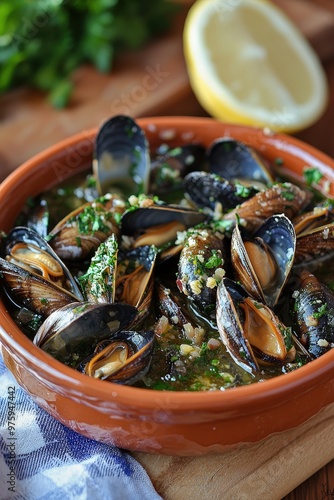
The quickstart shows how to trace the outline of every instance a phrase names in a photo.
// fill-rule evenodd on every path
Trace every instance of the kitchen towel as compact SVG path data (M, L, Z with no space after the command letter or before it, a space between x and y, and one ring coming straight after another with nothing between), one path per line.
M36 405L29 395L20 387L6 367L0 354L0 500L83 500L87 499L126 500L161 500L144 469L129 453L115 447L100 443L82 436L66 427Z

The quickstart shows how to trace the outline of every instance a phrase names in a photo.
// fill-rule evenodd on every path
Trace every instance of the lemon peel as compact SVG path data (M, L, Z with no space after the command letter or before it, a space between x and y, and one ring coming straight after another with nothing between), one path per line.
M305 128L315 122L322 114L326 106L328 98L328 87L325 73L317 56L307 41L283 12L267 0L197 0L188 13L184 28L184 54L191 86L198 100L205 110L215 118L226 121L269 128L276 131L293 132Z

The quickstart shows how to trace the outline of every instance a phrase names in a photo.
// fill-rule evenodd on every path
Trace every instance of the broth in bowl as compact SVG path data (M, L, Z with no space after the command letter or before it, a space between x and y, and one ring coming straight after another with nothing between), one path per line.
M106 122L97 133L93 169L29 200L14 229L4 236L2 243L1 276L6 292L6 302L17 324L35 344L58 360L93 378L148 389L175 391L212 391L247 385L291 372L329 351L334 346L334 276L328 273L334 250L333 199L305 186L317 183L325 194L329 186L322 182L322 173L315 167L305 168L305 185L300 186L281 177L284 160L270 161L253 148L231 136L217 137L205 148L200 141L170 146L162 142L155 151L150 148L144 131L130 117L116 116Z

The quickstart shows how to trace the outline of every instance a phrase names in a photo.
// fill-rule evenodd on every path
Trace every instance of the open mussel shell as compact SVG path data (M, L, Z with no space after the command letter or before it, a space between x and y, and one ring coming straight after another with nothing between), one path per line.
M78 298L66 290L36 274L32 273L21 267L4 259L0 258L0 273L8 294L13 299L14 303L17 302L23 305L29 309L45 317L67 304L78 301Z
M288 334L288 330L268 307L250 298L245 290L235 282L225 277L218 286L216 316L217 324L221 339L227 350L238 365L248 372L254 374L259 371L259 365L282 365L287 356L284 334Z
M258 300L264 302L270 307L274 307L278 300L285 284L289 276L293 264L296 244L296 238L293 225L289 219L282 214L269 217L252 237L243 237L238 225L234 228L231 240L231 257L232 263L237 280L240 281L249 294Z
M227 350L234 360L240 366L246 371L253 374L259 371L259 365L253 353L248 339L243 332L243 327L238 309L238 303L242 302L247 296L246 292L240 285L225 277L218 286L217 295L217 303L216 314L217 324L221 339Z
M125 203L119 195L115 194L108 194L92 202L88 202L74 210L61 220L57 224L49 233L48 238L50 244L57 254L63 259L67 261L75 261L82 260L91 255L105 239L112 234L118 235L119 231L118 226L118 220L125 209Z
M149 146L144 132L134 120L128 116L118 115L106 121L99 130L96 138L94 156L93 169L96 179L98 191L102 195L110 191L114 192L118 189L123 193L130 195L142 192L147 194L150 170Z
M34 200L34 205L30 208L27 221L27 227L37 232L40 236L44 238L47 236L49 229L49 219L50 221L49 209L47 201L44 198L40 197Z
M92 377L121 384L126 384L130 385L138 381L148 372L151 361L155 336L153 330L147 331L123 331L118 334L111 340L103 341L98 345L92 358L86 363L84 373Z
M144 245L127 252L124 256L124 267L123 272L120 265L116 278L116 296L119 301L135 306L141 311L143 310L143 300L145 304L144 312L148 313L153 291L153 272L157 255L157 248L153 245Z
M82 294L77 284L72 275L64 263L57 254L42 236L32 229L25 227L18 226L11 230L7 236L4 243L3 253L6 259L15 264L20 266L33 273L42 276L47 280L54 283L70 292L75 296L78 301L83 300Z
M209 147L207 151L207 159L209 166L209 171L215 173L228 180L248 180L255 185L260 185L264 187L274 182L273 174L271 172L268 165L265 164L265 160L253 149L242 143L232 138L225 137L216 139Z
M299 276L300 282L298 287L292 294L293 300L293 304L292 308L294 317L294 326L297 334L301 342L313 358L317 358L332 348L334 344L334 293L325 285L318 280L316 276L305 270L300 272Z
M52 356L66 364L74 365L79 364L81 360L85 358L93 352L98 342L107 339L111 339L115 334L124 329L132 322L137 313L137 309L127 304L94 304L87 302L77 302L65 306L53 312L44 322L39 329L34 339L34 343Z
M136 240L135 246L140 245L154 245L158 247L175 240L177 232L194 226L204 221L206 218L205 214L193 209L189 209L172 205L161 205L155 204L145 208L139 208L135 210L130 210L124 213L121 220L121 228L122 234L133 236Z

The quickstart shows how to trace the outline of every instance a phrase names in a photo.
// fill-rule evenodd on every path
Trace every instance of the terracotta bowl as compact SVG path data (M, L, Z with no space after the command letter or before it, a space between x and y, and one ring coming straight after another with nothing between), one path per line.
M63 365L32 344L11 319L3 303L0 303L0 327L1 350L5 362L19 383L41 407L70 428L89 437L130 450L179 455L197 455L223 451L233 446L262 440L273 433L282 432L299 425L334 401L334 349L296 371L265 382L220 392L161 392L123 386L92 379ZM229 135L253 146L269 159L282 158L292 176L301 176L304 165L317 166L331 183L331 196L334 188L334 161L313 148L293 138L248 127L222 124L210 119L169 118L148 118L139 120L153 146L166 142L173 146L198 139L207 146L215 137ZM95 130L83 132L48 149L21 166L3 182L0 188L0 229L6 231L10 229L28 197L33 196L78 172L90 167Z

